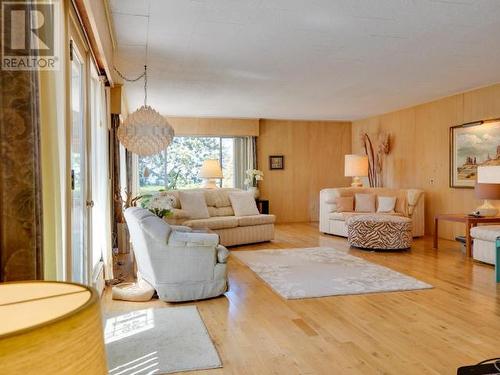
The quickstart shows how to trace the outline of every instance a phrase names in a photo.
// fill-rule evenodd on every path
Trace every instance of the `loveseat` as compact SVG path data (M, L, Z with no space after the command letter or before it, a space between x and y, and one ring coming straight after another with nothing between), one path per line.
M413 237L424 236L425 221L424 212L424 194L422 190L416 189L400 189L357 187L344 187L342 188L329 188L321 190L320 195L320 220L319 227L321 232L346 237L348 236L346 221L353 216L363 214L372 213L378 215L395 215L407 217L412 219L412 231ZM377 203L375 206L374 212L364 211L356 211L356 203L355 198L356 194L374 194L376 203L379 197L392 197L396 198L393 210L386 212L377 212L379 208ZM348 212L339 210L337 203L339 197L352 197L354 203L352 211Z
M270 241L274 239L274 231L275 215L260 214L240 216L236 216L232 206L229 194L236 192L243 192L243 190L233 188L201 189L176 190L172 190L161 192L158 194L174 196L175 200L173 206L173 215L164 219L170 224L187 226L193 229L209 229L219 235L220 243L225 246L231 246ZM190 216L189 212L182 207L179 192L203 192L208 211L209 217L205 218L195 219Z

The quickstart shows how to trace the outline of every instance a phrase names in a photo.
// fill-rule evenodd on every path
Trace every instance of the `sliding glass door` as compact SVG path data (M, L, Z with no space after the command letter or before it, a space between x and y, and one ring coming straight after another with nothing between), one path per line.
M71 262L71 280L77 282L85 284L88 283L87 229L86 198L87 194L86 159L86 141L87 143L85 120L86 112L85 108L86 104L85 96L86 68L83 57L76 45L72 41L71 62L71 86L70 93L71 97L70 106L71 111L70 154L71 202L71 252L70 256Z

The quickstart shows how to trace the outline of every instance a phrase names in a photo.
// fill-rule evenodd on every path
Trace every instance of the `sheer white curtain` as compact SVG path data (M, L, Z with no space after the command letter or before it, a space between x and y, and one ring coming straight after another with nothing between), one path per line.
M108 150L109 112L109 89L105 88L104 83L95 76L92 79L92 103L94 108L91 111L92 120L91 123L91 146L92 150L91 154L92 170L92 199L94 203L92 210L92 245L91 254L92 278L94 279L100 271L102 267L101 260L104 264L105 279L113 279L111 228L111 189Z
M235 175L234 182L235 180L235 187L243 189L245 187L244 183L246 170L251 169L255 169L257 165L256 160L256 137L248 136L250 137L241 137L235 138L234 143L234 153Z

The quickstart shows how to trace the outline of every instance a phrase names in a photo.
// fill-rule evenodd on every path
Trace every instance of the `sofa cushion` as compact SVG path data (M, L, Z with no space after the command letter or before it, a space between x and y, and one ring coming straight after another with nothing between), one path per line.
M330 220L338 220L345 221L345 218L344 213L340 212L333 212L327 215Z
M189 217L189 215L187 211L181 209L173 208L172 210L172 214L168 217L175 219L188 219Z
M485 225L483 226L479 226L471 228L470 232L472 237L475 238L486 241L496 242L496 238L500 236L500 225Z
M355 194L355 210L356 212L360 212L371 213L376 211L375 208L375 201L376 197L375 194L369 193L359 193Z
M220 188L218 189L208 189L204 191L207 204L210 207L214 207L219 208L232 206L228 195L232 192L236 192L241 190L237 189L227 188Z
M206 219L198 219L185 221L182 225L188 226L195 229L199 229L206 228L214 230L215 229L221 229L234 228L238 226L238 218L234 216L227 216L225 217L214 217Z
M254 196L252 192L233 192L229 194L229 198L231 202L232 207L236 216L245 216L258 215L259 213L255 200Z
M204 219L210 216L208 211L204 193L200 191L189 191L191 192L183 191L179 191L179 197L181 204L182 210L186 212L190 219Z
M377 213L393 213L395 209L397 198L393 196L378 196L377 199Z
M345 221L350 218L355 216L366 215L366 213L360 212L333 212L328 215L329 220L334 220ZM400 213L396 212L392 212L394 213L376 213L376 215L399 216L405 216Z
M208 209L208 211L210 215L210 217L231 216L234 216L234 211L232 207L231 206L216 208L218 207L213 207L209 206Z
M238 222L239 226L249 226L267 224L272 224L274 223L276 218L275 215L260 214L258 215L254 215L248 216L238 217Z
M351 195L351 197L338 197L335 199L336 209L337 212L350 212L354 211L354 199Z

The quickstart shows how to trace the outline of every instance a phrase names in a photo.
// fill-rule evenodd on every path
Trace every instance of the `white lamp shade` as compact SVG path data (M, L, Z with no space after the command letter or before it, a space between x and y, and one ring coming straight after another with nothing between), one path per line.
M0 373L7 375L20 374L26 375L87 374L103 375L108 374L98 295L96 291L82 285L43 281L28 282L4 283L0 285Z
M203 163L199 173L199 177L208 179L223 178L222 170L218 159L208 159L203 162Z
M477 171L477 182L481 184L500 184L500 166L478 166Z
M365 155L347 154L349 155L345 155L345 177L363 177L368 176L368 157Z

